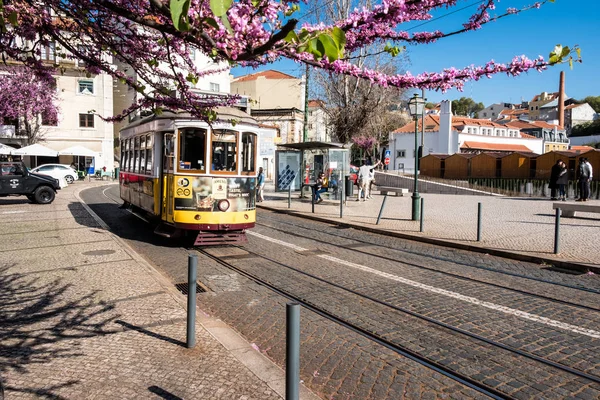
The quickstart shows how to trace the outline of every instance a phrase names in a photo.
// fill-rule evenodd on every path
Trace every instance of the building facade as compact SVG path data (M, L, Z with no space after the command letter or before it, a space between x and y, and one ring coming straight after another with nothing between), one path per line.
M319 100L309 100L308 105L308 116L307 137L308 141L315 141L330 142L331 140L328 127L328 114L327 114L324 101Z
M529 109L529 120L540 120L540 108L545 105L553 101L558 99L560 92L556 92L552 93L542 92L541 94L534 96L532 100L528 103Z
M424 123L419 119L418 143L420 143L424 124L423 150L422 157L431 154L443 154L450 155L458 153L505 152L505 153L517 151L543 154L543 140L527 134L522 134L520 129L507 126L483 119L475 119L453 116L451 110L451 103L444 100L441 104L441 112L439 116L431 115L426 115ZM414 121L389 134L392 169L414 172L415 151L414 146L415 125Z

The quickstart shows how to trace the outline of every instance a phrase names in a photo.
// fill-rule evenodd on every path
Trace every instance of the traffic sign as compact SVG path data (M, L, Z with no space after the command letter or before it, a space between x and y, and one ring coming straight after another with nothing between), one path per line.
M388 157L387 156L384 160L385 165L389 165L390 161L390 158Z

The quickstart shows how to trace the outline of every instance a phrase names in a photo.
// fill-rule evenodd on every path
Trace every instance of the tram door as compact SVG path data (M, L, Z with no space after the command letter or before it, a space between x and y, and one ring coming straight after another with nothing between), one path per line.
M161 219L167 222L173 222L174 198L173 194L174 166L174 135L170 133L164 135L162 175L163 183L163 208L161 214Z

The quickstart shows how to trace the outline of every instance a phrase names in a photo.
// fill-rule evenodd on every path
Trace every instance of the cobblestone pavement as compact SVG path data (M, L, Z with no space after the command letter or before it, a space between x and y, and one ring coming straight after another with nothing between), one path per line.
M221 258L265 277L287 290L325 306L329 309L368 326L374 330L518 398L574 398L595 399L599 396L598 386L527 360L510 361L515 357L428 325L395 311L383 310L352 298L348 294L294 274L287 274L279 263L289 265L461 328L593 374L598 374L598 340L537 322L429 293L373 275L325 262L319 255L335 257L445 290L479 298L509 308L593 330L599 326L598 313L592 310L536 298L509 288L539 294L579 304L598 307L597 301L600 281L597 275L570 275L547 269L539 265L382 236L286 216L259 210L259 225L252 232L294 243L307 251L291 251L251 235L249 244L241 249L226 247L209 250ZM301 359L302 378L309 387L324 398L339 399L451 398L477 398L481 395L363 338L310 312L302 310ZM229 323L265 355L282 366L285 352L285 299L208 259L201 258L199 265L199 281L210 290L199 296L199 308ZM133 235L136 219L116 210L116 204L103 204L100 200L94 209L109 218L108 222L118 235L126 239L174 282L185 281L186 249L167 246L151 236ZM507 287L506 289L465 280L459 277L469 277ZM250 251L269 257L272 261L253 255Z
M0 229L2 233L0 244L0 379L4 385L6 399L220 399L279 399L277 392L242 363L231 350L226 349L198 322L196 329L196 346L192 350L185 347L186 323L185 298L174 290L170 282L153 270L121 240L99 226L77 199L76 192L82 188L107 184L100 182L78 182L58 192L55 202L49 205L30 204L26 198L0 198ZM218 325L218 321L201 316L204 323Z
M384 197L376 193L371 200L356 202L356 190L354 196L347 201L340 219L339 200L326 200L315 207L315 216L339 222L422 238L437 239L492 250L498 250L547 259L549 263L560 261L586 264L600 269L600 237L597 233L600 226L600 214L578 212L576 218L561 218L559 249L560 254L554 255L555 214L550 200L539 198L488 196L432 194L421 194L424 200L424 233L419 232L419 221L411 221L412 201L410 195L402 197L388 196L379 224L376 224ZM288 208L288 192L275 192L272 184L266 186L265 201L259 205L275 210L296 212L301 215L312 215L312 206L308 198L298 199L298 193L292 194L291 208ZM482 203L482 240L477 242L477 221L478 203ZM600 204L596 199L588 204Z

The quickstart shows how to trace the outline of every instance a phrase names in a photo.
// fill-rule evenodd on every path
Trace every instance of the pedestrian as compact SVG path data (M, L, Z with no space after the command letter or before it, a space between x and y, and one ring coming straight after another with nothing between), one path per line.
M263 192L264 190L265 179L263 169L263 167L259 167L259 172L257 178L257 202L263 202L264 200Z
M551 171L549 185L549 187L551 191L551 200L557 200L558 183L559 175L561 171L561 160L558 160L555 165L552 166Z
M592 169L591 165L586 158L582 157L579 164L578 171L578 180L580 195L578 202L584 201L588 201L590 193L590 184L592 177Z
M566 187L568 184L568 170L565 163L561 160L559 160L560 166L560 170L558 176L557 182L558 188L558 198L562 201L566 201Z
M322 202L323 200L320 194L328 191L328 183L324 173L322 172L321 172L314 186L314 196L313 201L317 204Z
M380 159L375 165L368 165L368 161L365 160L363 164L360 168L358 174L359 190L358 194L357 201L360 201L362 195L364 196L364 200L372 198L370 195L370 185L371 181L374 176L374 169L381 163Z

